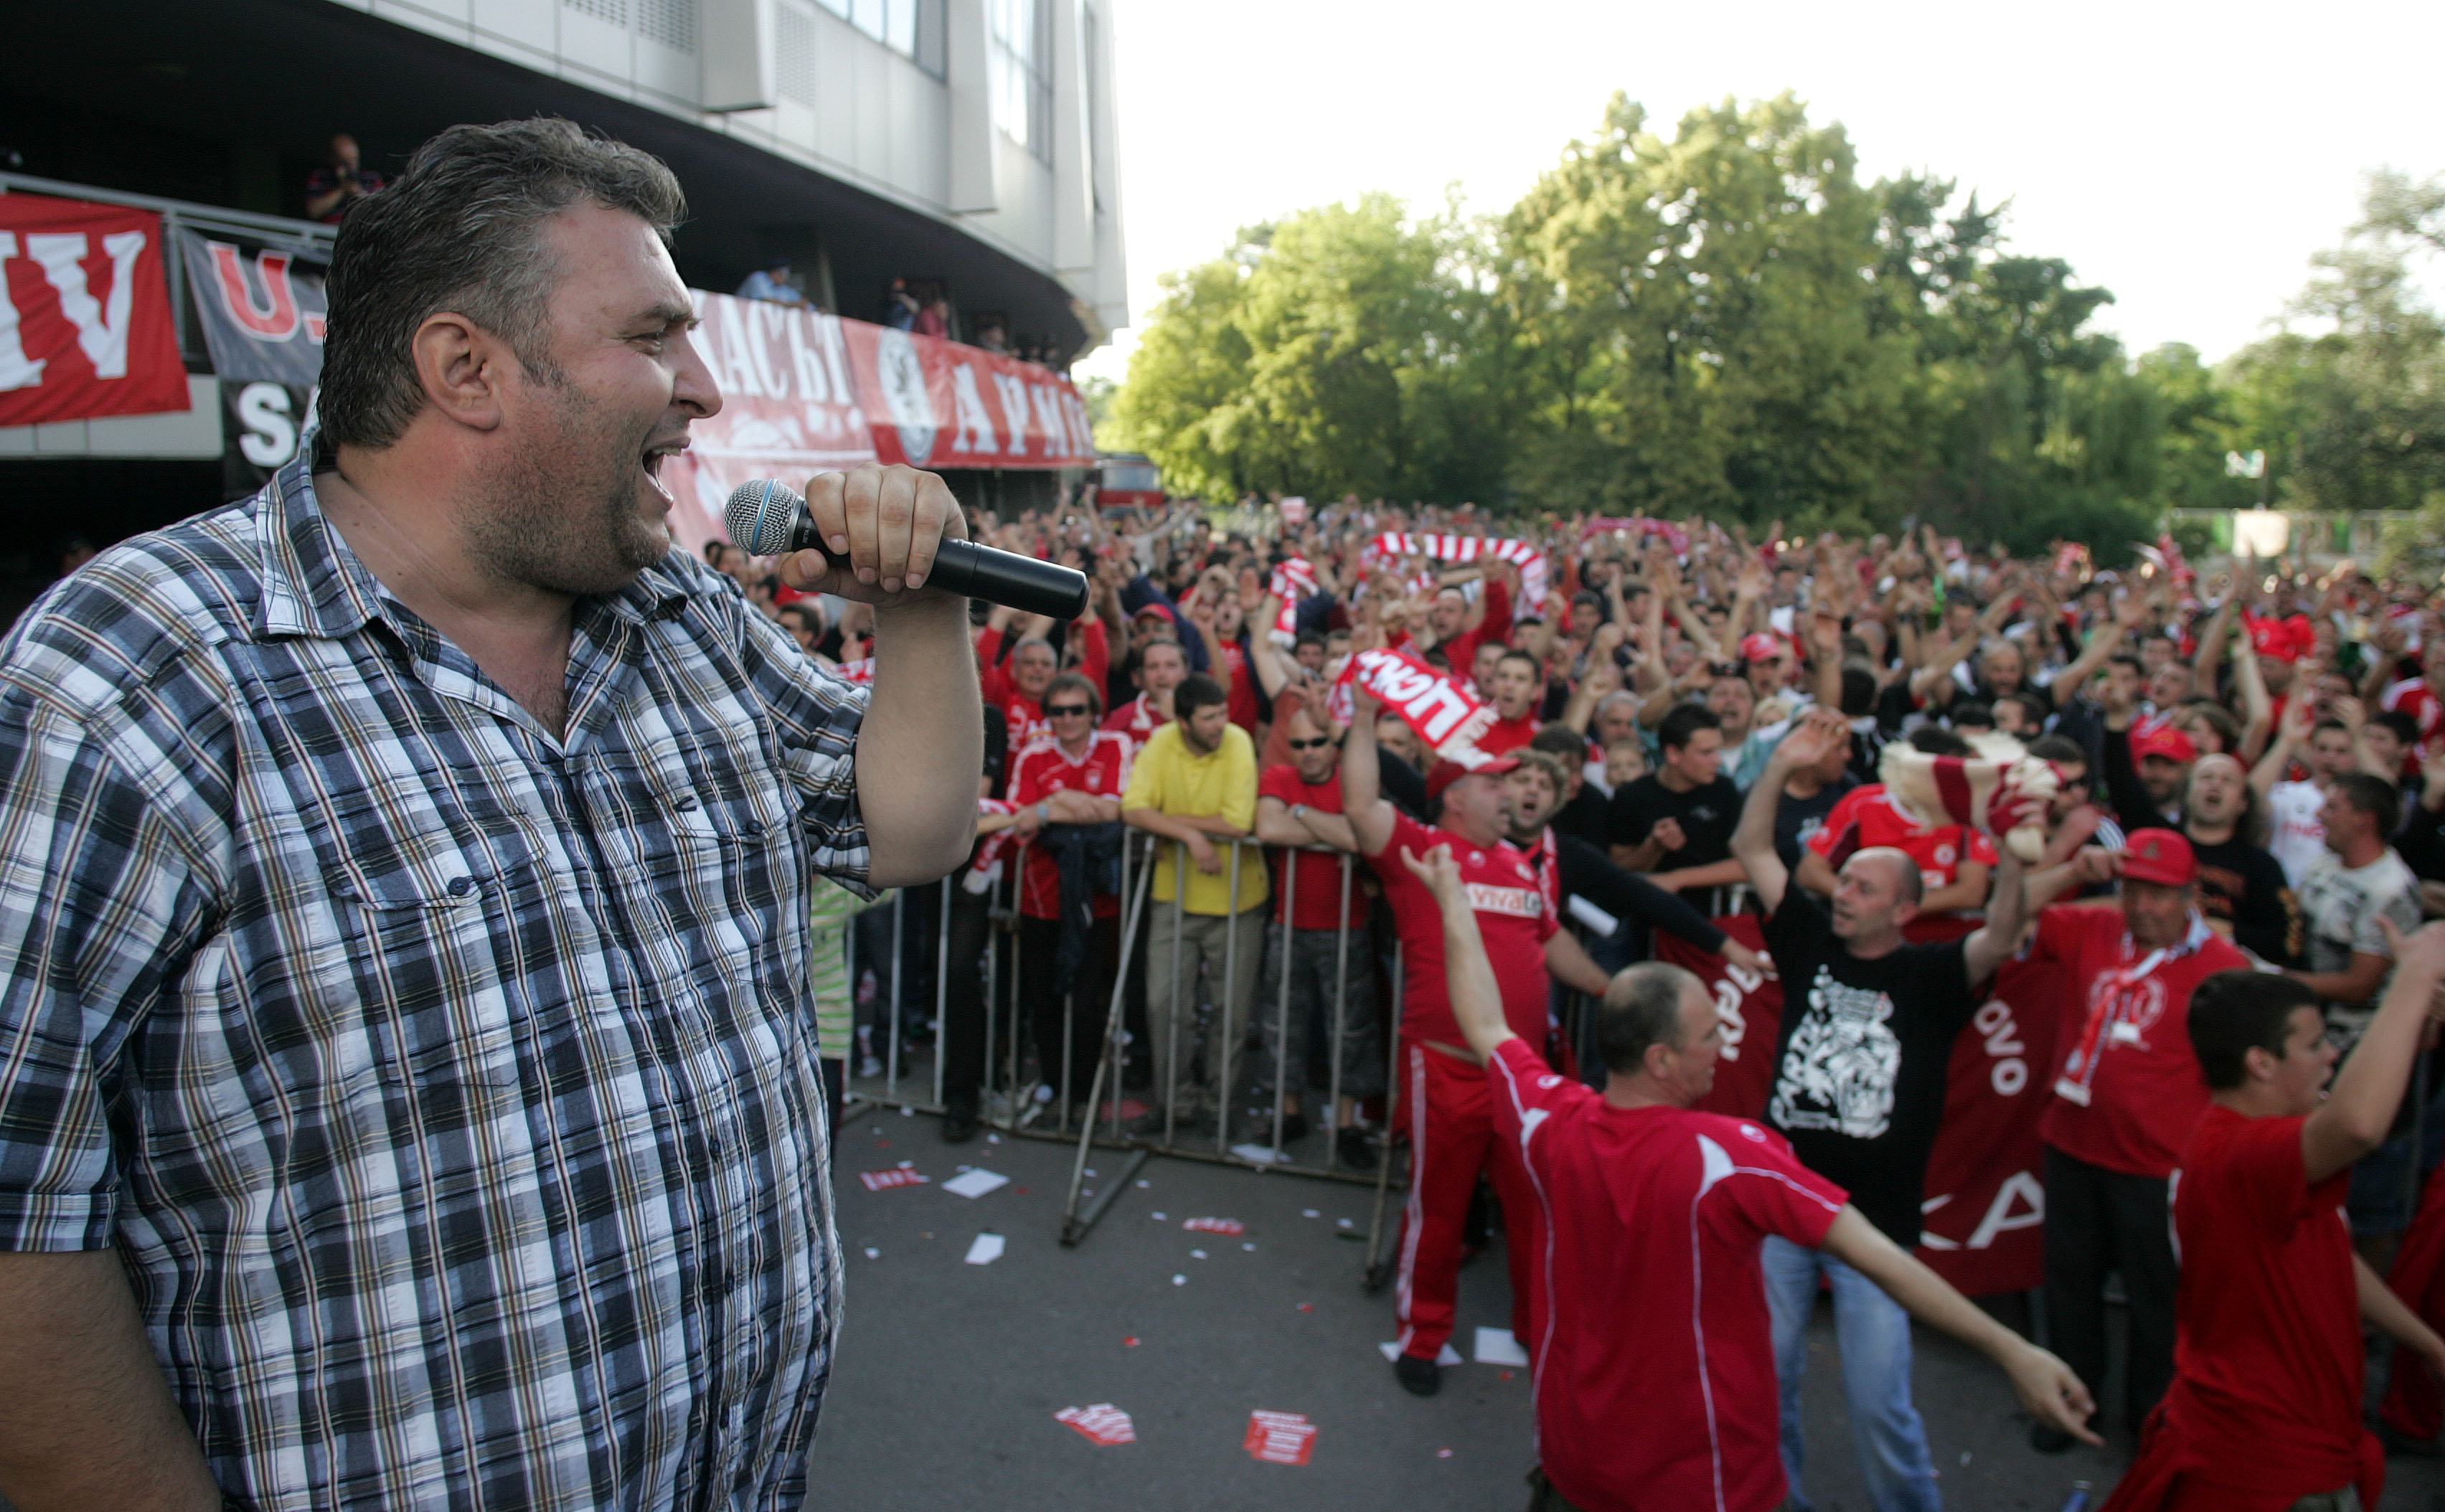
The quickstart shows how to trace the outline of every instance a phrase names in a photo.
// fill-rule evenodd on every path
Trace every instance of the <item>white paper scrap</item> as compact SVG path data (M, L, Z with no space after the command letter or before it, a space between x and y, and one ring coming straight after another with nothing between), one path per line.
M1512 1367L1526 1367L1529 1363L1528 1357L1510 1330L1479 1326L1475 1331L1474 1354L1475 1362L1481 1364Z
M1270 1147L1252 1143L1243 1143L1230 1147L1230 1153L1242 1159L1261 1165L1270 1164L1280 1158Z
M965 1198L979 1198L1009 1184L1009 1178L981 1168L974 1168L942 1184L942 1189Z
M1187 1278L1183 1274L1175 1274L1171 1282L1176 1286L1185 1286Z
M1192 1258L1203 1260L1208 1258L1206 1252L1202 1249L1193 1249L1189 1252Z
M974 1265L989 1264L1002 1257L1005 1251L1005 1237L996 1233L980 1232L973 1241L965 1257L965 1262Z

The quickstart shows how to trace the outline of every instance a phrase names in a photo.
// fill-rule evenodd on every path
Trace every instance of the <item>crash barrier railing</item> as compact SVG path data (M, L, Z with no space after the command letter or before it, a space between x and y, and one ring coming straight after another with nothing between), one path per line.
M875 999L857 1007L879 1066L868 1076L852 1053L849 1113L879 1107L940 1113L968 1091L944 1085L954 1036L983 1035L982 1083L975 1092L980 1124L1001 1135L1075 1140L1078 1149L1063 1216L1066 1243L1083 1237L1151 1153L1372 1185L1378 1193L1367 1238L1371 1268L1377 1268L1394 1154L1382 1126L1345 1148L1340 1129L1358 1127L1356 1096L1345 1112L1345 1088L1389 1096L1399 991L1398 945L1386 938L1390 998L1374 993L1377 941L1353 855L1318 847L1309 852L1335 858L1338 930L1297 931L1299 868L1288 849L1215 838L1229 898L1238 901L1241 869L1280 852L1283 924L1275 924L1273 898L1215 926L1195 924L1180 887L1169 901L1153 900L1150 884L1163 848L1181 844L1132 831L1122 849L1115 960L1092 1073L1073 1052L1081 1033L1097 1034L1081 996L1101 973L1082 967L1059 1006L1057 1037L1038 1001L1048 973L1028 971L1029 936L1019 907L1031 844L1005 849L1000 876L983 895L968 892L964 870L914 895L904 889L851 930L849 978L854 993L867 967L875 968ZM1307 1082L1317 1030L1328 1036L1322 1104ZM1243 1065L1266 1096L1260 1105L1240 1108ZM1381 1058L1383 1081L1372 1088L1349 1057ZM1089 1152L1099 1145L1121 1153L1115 1172L1091 1166ZM1270 1028L1270 1066L1244 1043L1260 1026ZM910 992L910 965L932 965L931 992ZM1331 961L1330 991L1317 1002L1316 964L1319 953ZM1296 1139L1289 1100L1296 1094L1310 1133ZM1169 961L1167 980L1152 980L1155 957ZM1293 1012L1307 1015L1309 1034L1293 1035ZM1203 965L1211 994L1201 995L1192 956ZM1177 858L1184 879L1195 863L1185 852ZM954 959L975 944L978 965ZM1311 1048L1292 1065L1294 1039Z

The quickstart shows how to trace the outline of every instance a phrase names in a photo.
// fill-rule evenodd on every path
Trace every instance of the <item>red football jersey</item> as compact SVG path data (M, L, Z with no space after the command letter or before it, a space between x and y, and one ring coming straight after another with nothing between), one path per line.
M1482 849L1447 831L1428 828L1396 812L1393 834L1382 853L1371 859L1393 912L1402 947L1403 1012L1400 1033L1409 1037L1459 1047L1466 1044L1450 1009L1446 980L1442 915L1433 894L1408 870L1399 854L1404 848L1422 859L1436 845L1449 845L1470 899L1512 1032L1541 1046L1546 1036L1550 994L1542 946L1558 926L1534 870L1519 851L1504 842Z
M2055 1084L2055 1096L2041 1120L2040 1134L2046 1144L2090 1165L2130 1175L2162 1179L2173 1171L2208 1102L2208 1090L2186 1029L2192 992L2208 975L2249 966L2248 959L2193 915L2191 935L2182 944L2164 951L2139 951L2129 938L2119 910L2059 905L2041 911L2035 949L2067 965L2077 985L2062 1042L2071 1046Z
M1083 755L1073 758L1049 734L1026 745L1013 761L1009 785L1010 802L1022 810L1062 791L1080 791L1097 797L1119 798L1127 790L1133 749L1126 736L1111 732L1096 731ZM1037 920L1059 918L1058 866L1041 847L1030 845L1027 849L1020 895L1020 912ZM1097 894L1093 905L1097 917L1116 916L1119 905L1116 894Z
M1343 863L1339 854L1302 850L1283 857L1296 862L1296 915L1292 927L1310 930L1336 930L1343 927ZM1294 766L1278 765L1265 768L1260 776L1260 798L1271 796L1285 804L1334 814L1344 812L1338 768L1324 783L1311 786L1303 781ZM1354 872L1349 887L1349 919L1364 923L1372 906ZM1278 869L1275 901L1276 921L1282 920L1289 881Z
M2238 1489L2261 1494L2270 1506L2334 1490L2360 1479L2364 1354L2349 1231L2342 1208L2351 1181L2348 1168L2311 1187L2305 1172L2301 1117L2252 1118L2212 1104L2201 1116L2173 1182L2173 1224L2182 1273L2177 1297L2176 1377L2168 1403L2189 1448L2205 1468L2184 1477L2213 1484L2229 1469Z
M1801 1167L1781 1136L1750 1120L1663 1107L1619 1110L1574 1078L1555 1075L1524 1039L1506 1040L1490 1064L1496 1132L1522 1154L1543 1211L1538 1234L1549 1285L1540 1347L1533 1349L1539 1448L1546 1476L1574 1505L1636 1512L1768 1512L1787 1494L1779 1451L1779 1397L1759 1250L1770 1234L1811 1248L1820 1246L1847 1200L1842 1189Z

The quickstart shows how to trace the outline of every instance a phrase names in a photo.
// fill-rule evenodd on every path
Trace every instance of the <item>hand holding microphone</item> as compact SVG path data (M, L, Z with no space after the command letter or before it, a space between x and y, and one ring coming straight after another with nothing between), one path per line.
M810 499L774 479L753 480L735 491L725 506L725 522L734 542L755 556L818 551L826 567L818 571L803 560L783 564L783 575L802 590L830 592L861 602L890 603L900 594L929 587L1064 620L1074 619L1088 607L1088 585L1083 573L1055 564L980 546L965 539L961 507L939 477L905 467L867 467L849 474L823 474L812 480Z

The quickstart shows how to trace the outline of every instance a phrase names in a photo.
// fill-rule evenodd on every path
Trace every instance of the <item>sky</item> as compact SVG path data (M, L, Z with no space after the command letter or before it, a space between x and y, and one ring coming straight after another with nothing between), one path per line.
M1666 134L1693 106L1795 91L1816 121L1846 126L1863 182L1911 169L1955 179L1988 202L2008 197L2010 251L2066 259L2081 280L2117 295L2095 322L2135 351L2179 340L2215 360L2257 338L2310 276L2309 255L2342 241L2370 169L2445 173L2445 113L2436 60L2445 54L2445 4L2337 0L2315 6L2068 0L2044 7L1791 3L1498 5L1394 0L1107 0L1115 35L1124 226L1133 319L1153 309L1160 275L1220 254L1239 226L1384 189L1430 213L1456 181L1473 213L1503 211L1577 138L1592 134L1614 90L1647 106L1651 127ZM1074 371L1121 379L1135 332L1126 329Z

